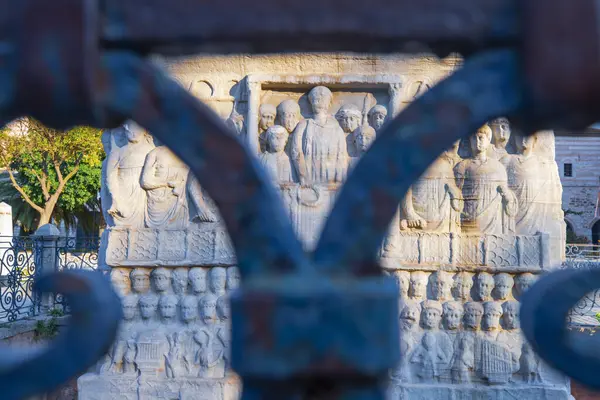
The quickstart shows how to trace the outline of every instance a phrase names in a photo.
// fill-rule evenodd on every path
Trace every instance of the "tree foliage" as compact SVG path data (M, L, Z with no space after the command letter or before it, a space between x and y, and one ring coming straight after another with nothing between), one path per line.
M71 224L75 215L80 214L88 207L96 207L101 178L101 164L104 154L101 142L101 131L87 127L76 127L66 132L59 131L46 127L37 121L30 119L21 119L0 132L0 166L6 169L10 184L14 190L12 196L8 194L7 185L0 189L3 200L14 206L20 201L22 206L13 208L14 216L21 215L21 223L26 227L32 228L49 222L53 219ZM37 218L30 217L31 209L35 212Z

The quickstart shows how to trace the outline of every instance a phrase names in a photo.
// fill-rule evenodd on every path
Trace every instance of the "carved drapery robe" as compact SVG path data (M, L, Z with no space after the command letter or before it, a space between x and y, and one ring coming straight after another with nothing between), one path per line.
M511 156L507 169L510 189L515 193L519 204L519 208L516 217L516 232L520 234L533 235L540 231L544 231L547 222L552 216L552 205L545 199L551 189L549 179L546 179L545 174L542 170L542 162L536 155L532 155L526 158L521 155Z
M287 154L283 152L277 153L271 153L267 152L260 155L260 160L261 164L266 170L270 177L275 181L279 183L290 183L294 181L292 173L292 169L290 160Z
M292 148L292 158L299 176L304 176L310 183L319 184L341 183L345 178L348 166L348 154L346 146L346 138L344 132L335 118L328 116L324 124L320 124L313 119L309 119L299 123L294 133L294 142Z
M464 206L462 217L462 228L464 232L472 232L488 234L506 234L515 232L514 217L518 208L516 201L510 201L506 202L500 192L501 188L508 191L508 180L505 168L499 161L488 158L484 161L476 159L463 160L454 168L458 184L462 191ZM505 193L510 197L514 197L513 193Z
M142 185L147 191L146 226L150 228L160 228L183 229L188 225L189 217L189 211L187 201L187 183L189 168L164 146L160 146L148 154L142 175Z
M409 193L412 194L412 198L407 200L412 201L412 206L415 213L427 222L427 226L426 231L435 232L460 232L460 213L452 208L451 203L451 199L460 192L455 183L453 168L453 160L444 155L433 163L422 177L413 184Z
M112 151L108 158L107 169L107 182L110 194L114 202L117 203L119 215L113 217L115 226L124 226L134 228L140 228L144 227L144 215L147 197L146 192L142 187L140 181L142 172L147 154L155 147L142 138L139 142L133 143L129 143L116 151Z

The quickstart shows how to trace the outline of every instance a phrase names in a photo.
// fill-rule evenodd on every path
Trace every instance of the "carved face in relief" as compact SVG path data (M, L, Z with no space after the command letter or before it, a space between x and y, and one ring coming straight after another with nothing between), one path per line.
M140 298L139 302L140 312L142 319L146 320L150 319L154 317L156 313L158 304L158 297L154 295L150 294L149 295L145 295Z
M525 136L520 135L515 138L515 146L518 153L522 154L533 150L537 142L537 136L535 135Z
M113 268L110 273L110 277L112 285L116 292L122 297L129 293L131 285L131 281L129 275L126 271L121 269Z
M277 108L277 114L280 124L286 129L289 134L291 134L299 123L301 112L298 103L290 99L288 99L279 104Z
M480 303L474 302L469 302L464 305L464 325L466 329L471 330L479 330L481 324L481 320L483 315L483 307Z
M430 330L434 329L438 329L441 321L442 307L438 301L432 301L428 300L423 302L423 308L421 317L423 328Z
M132 121L128 121L124 126L126 134L127 140L132 143L136 143L143 139L145 135L145 130L136 123Z
M502 308L500 304L492 301L487 301L489 302L484 303L483 330L489 331L496 330L500 328L500 319L502 315Z
M534 275L530 273L523 273L516 277L515 281L517 294L519 297L521 296L532 286L536 279L535 275Z
M494 287L494 279L492 275L484 272L477 275L477 293L480 301L486 301L491 300L491 294Z
M438 271L430 276L431 286L431 291L434 299L443 301L449 299L451 296L452 279L450 274L446 272L442 271Z
M159 310L162 320L170 320L176 317L177 311L178 298L174 295L162 295L159 301Z
M309 100L311 104L314 114L323 114L328 112L331 106L333 98L331 91L327 88L323 86L319 86L312 89L309 93Z
M451 330L457 330L460 326L461 321L463 317L463 309L462 305L458 302L448 302L443 304L443 318L446 329Z
M514 280L511 275L505 273L501 273L494 276L495 284L495 295L498 300L506 300L510 296L514 284Z
M160 293L168 291L170 283L170 271L165 268L156 268L151 272L152 281L155 290Z
M223 321L229 319L230 317L230 308L229 299L225 296L221 296L217 301L217 315L219 319Z
M387 110L384 106L376 105L369 111L368 116L369 123L377 132L381 129L384 124L387 117Z
M230 267L228 268L227 269L227 287L229 290L233 290L238 288L240 284L240 280L241 278L239 269L236 267Z
M360 127L355 133L355 144L357 149L362 153L366 152L370 147L376 137L375 129L368 127Z
M226 272L225 268L219 267L213 267L210 272L210 287L212 292L216 294L221 294L225 291L226 285Z
M418 324L419 316L420 312L419 307L416 303L406 303L400 314L400 326L402 330L409 330Z
M484 125L470 138L471 148L474 156L480 154L487 152L491 142L491 137L492 135L491 130L488 125Z
M134 319L135 317L138 306L138 300L137 296L133 295L129 295L124 297L122 301L123 312L123 316L124 320L128 321Z
M197 267L195 268L191 268L189 272L189 280L191 284L192 291L197 294L202 293L206 291L206 283L207 271L202 268Z
M196 297L192 296L186 296L181 303L181 312L182 320L187 323L190 323L196 320L198 313L198 303Z
M133 270L130 275L131 284L132 286L132 290L136 293L145 293L150 289L150 284L149 271L147 270L138 268Z
M260 115L259 124L261 130L265 131L269 128L274 125L275 121L276 113L276 109L274 105L268 104L262 104L259 109L259 117Z
M499 118L489 124L492 131L494 143L498 146L502 147L506 147L511 135L510 125L508 120L505 118Z
M200 314L202 319L205 323L213 321L216 319L216 312L217 298L212 295L206 295L201 299L200 304Z
M171 277L173 292L176 294L183 294L187 290L188 282L188 272L187 268L178 268L172 271Z
M393 278L394 278L400 294L400 298L407 298L409 289L410 277L410 273L406 271L394 271L392 274Z
M411 287L410 294L411 298L418 300L426 298L427 285L427 281L428 277L426 273L418 271L411 273L410 283Z
M456 297L460 300L466 301L469 300L472 287L473 287L473 275L469 273L465 272L461 272L456 275L455 280L455 289Z
M351 104L344 104L339 110L336 114L336 118L338 121L344 132L348 134L354 132L360 126L362 115L359 109L355 105Z
M289 135L287 131L284 127L278 125L274 125L267 130L266 135L268 146L267 148L269 152L274 153L280 153L284 151Z
M460 139L453 143L453 144L451 148L450 147L450 152L454 154L458 154L458 153L460 146L461 141Z
M519 314L519 303L516 301L508 301L503 304L503 320L505 329L510 330L517 329L520 327Z

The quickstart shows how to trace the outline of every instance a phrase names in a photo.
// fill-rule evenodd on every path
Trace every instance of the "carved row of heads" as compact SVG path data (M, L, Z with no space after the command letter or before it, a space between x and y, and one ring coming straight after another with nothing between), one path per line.
M236 289L241 281L238 267L215 267L209 268L199 267L187 268L183 267L175 268L161 268L136 268L132 270L128 269L114 268L111 272L111 280L117 291L123 295L131 293L140 294L151 292L159 294L165 294L172 293L178 295L211 293L218 296L222 295L228 290Z
M178 296L174 294L165 294L159 295L152 293L147 293L142 295L131 294L126 296L122 299L124 320L131 321L138 317L144 321L153 321L159 319L165 324L181 322L188 324L193 323L199 320L205 324L217 322L217 320L226 321L230 318L229 298L225 295L217 296L211 293L200 296L190 295Z
M511 301L499 302L495 301L462 303L457 301L441 302L433 300L426 300L420 303L411 301L404 303L400 312L400 322L402 330L410 330L419 326L427 330L433 330L441 328L452 331L461 329L475 331L479 330L492 331L501 329L514 330L519 328L519 313L520 305L518 301Z
M473 299L484 302L493 300L504 301L514 298L518 299L536 281L536 276L530 273L523 273L516 276L506 273L491 274L486 272L477 273L463 272L454 273L443 271L438 271L431 273L420 271L410 272L406 271L397 270L386 272L395 279L402 299L410 299L418 301L429 299L441 301L455 300L465 302Z
M474 155L481 153L486 152L489 147L492 143L499 148L506 148L511 136L511 131L509 121L505 118L500 118L486 124L479 128L475 134L470 137L470 148ZM529 136L517 135L514 141L516 151L520 154L533 149L538 140L537 134L534 134Z

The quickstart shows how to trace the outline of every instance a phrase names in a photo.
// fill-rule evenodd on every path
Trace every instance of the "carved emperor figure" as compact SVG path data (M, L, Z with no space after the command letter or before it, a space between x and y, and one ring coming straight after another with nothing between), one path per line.
M513 192L509 189L507 174L505 168L499 161L489 158L488 154L492 133L489 127L485 125L478 130L470 139L473 158L464 160L455 167L455 172L464 202L464 211L462 215L462 232L467 233L500 234L507 234L515 232L514 218L518 210L518 202Z
M331 91L327 87L320 86L310 90L309 99L313 109L314 117L300 122L294 132L291 153L292 162L302 185L341 183L345 178L348 166L348 156L344 131L334 117L329 114L333 98Z
M408 191L401 204L401 218L400 227L425 230L432 232L460 232L460 214L463 210L460 189L456 186L453 169L456 161L452 154L453 149L450 149L437 159Z
M161 229L167 228L178 229L183 229L187 227L189 220L189 212L186 185L188 177L189 168L165 146L160 145L148 154L143 170L141 180L142 187L147 191L146 226L150 228Z
M120 149L113 148L106 164L106 180L112 203L107 213L112 216L115 226L125 226L135 228L144 228L146 197L146 192L142 187L140 183L141 176L147 154L154 148L151 138L143 129L133 122L127 122L124 127L128 142Z
M493 137L493 145L489 147L488 152L489 157L499 161L504 165L509 155L506 149L511 133L509 121L505 118L499 118L489 123L489 124Z

